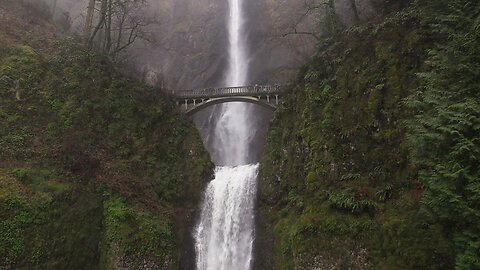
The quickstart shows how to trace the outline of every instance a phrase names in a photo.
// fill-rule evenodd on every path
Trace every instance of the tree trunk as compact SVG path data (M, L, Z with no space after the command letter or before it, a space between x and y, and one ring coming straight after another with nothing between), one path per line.
M112 46L112 0L108 0L108 10L106 16L106 34L105 32L106 38L105 51L108 53L110 53Z
M95 0L89 0L89 3L87 7L87 12L85 24L84 33L84 38L85 42L88 42L92 33L93 22L95 6Z
M331 8L326 9L326 16L327 14L326 22L328 26L328 35L334 35L338 33L341 30L342 26L336 10L336 5L335 0L329 0L327 5Z
M101 5L99 22L98 23L90 36L88 44L89 48L92 49L94 44L95 38L98 33L100 29L102 29L105 23L106 16L107 10L107 0L101 0Z
M52 5L52 15L54 18L55 15L57 3L57 0L53 0Z
M358 23L360 19L358 14L358 10L356 4L356 0L350 0L351 7L353 12L354 12L354 15L355 23Z
M20 81L18 80L16 80L15 85L14 91L15 91L16 100L18 101L22 101L21 96L22 89L21 89L20 85Z
M114 56L121 46L122 39L123 35L124 27L125 19L126 21L127 12L125 9L121 8L122 16L120 21L119 22L117 37L117 40L113 52Z

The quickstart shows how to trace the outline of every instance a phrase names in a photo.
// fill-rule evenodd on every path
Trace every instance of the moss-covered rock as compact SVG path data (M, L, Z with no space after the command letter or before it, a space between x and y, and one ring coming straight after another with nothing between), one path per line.
M27 46L0 46L0 212L1 218L0 254L1 268L53 269L108 269L148 267L152 269L179 269L189 242L187 232L205 184L212 172L212 163L192 122L183 117L174 102L157 90L149 88L123 76L106 56L86 51L70 40L56 44L55 52L47 55Z
M57 173L47 170L41 170L29 168L20 168L10 171L2 168L0 172L0 206L2 218L0 224L0 256L2 260L1 266L7 269L14 268L44 269L73 268L95 268L98 260L98 244L101 239L102 231L102 219L101 196L87 191L62 178Z
M442 92L437 89L455 89L455 85L464 83L466 88L478 85L478 77L467 82L453 76L446 80L435 80L435 88L420 80L418 74L450 74L444 70L450 70L459 76L457 65L431 66L442 56L444 60L456 55L463 57L470 66L469 73L478 70L473 42L473 34L478 32L478 5L459 0L450 6L436 3L436 1L418 2L378 24L353 28L319 44L316 55L302 72L293 91L275 114L269 132L265 154L261 162L259 192L258 252L257 261L259 269L450 269L457 265L458 269L474 269L479 257L471 252L478 242L473 215L466 223L456 222L453 228L451 218L458 215L433 206L446 205L442 197L432 198L432 192L442 190L467 209L476 208L470 203L479 197L463 190L479 180L471 177L468 185L460 186L466 178L456 177L455 194L448 192L446 180L432 173L446 167L456 152L428 149L436 146L424 144L431 139L446 145L443 149L455 149L455 136L439 135L443 129L432 117L437 112L440 100L448 100L445 96L437 97L432 104L419 93L429 92L429 98ZM448 96L458 98L456 105L450 108L452 115L463 107L465 119L477 119L471 105L460 102L460 96L469 100L479 95L465 90ZM452 124L453 134L459 134L473 142L472 122L468 121L468 130ZM463 45L455 45L451 38L460 30L452 21L463 23L464 32L458 33L458 38L465 38ZM471 176L479 172L467 163L457 163L457 168ZM480 149L469 142L468 152L472 156ZM448 55L433 50L439 44L441 49L452 48ZM430 158L426 164L418 155L419 151ZM419 142L423 149L415 149L414 141ZM450 222L441 221L443 216L448 216ZM438 153L435 158L427 153ZM465 210L465 216L474 210ZM459 123L453 118L450 123ZM411 125L419 129L410 129Z

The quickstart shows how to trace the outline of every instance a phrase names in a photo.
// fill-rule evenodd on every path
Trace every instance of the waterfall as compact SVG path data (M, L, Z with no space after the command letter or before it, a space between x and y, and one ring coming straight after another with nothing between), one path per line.
M247 46L245 40L246 40L246 36L243 30L244 23L242 6L243 0L228 0L229 6L228 34L229 36L229 69L227 75L226 83L230 86L241 86L246 83L247 79L248 65L247 54L246 50Z
M249 119L249 105L242 103L227 103L220 106L220 116L214 129L215 147L220 153L221 166L216 167L214 180L209 183L205 192L200 219L195 232L195 245L197 270L247 270L251 268L254 233L254 202L256 190L256 180L258 172L258 164L249 164L248 151L253 134ZM229 66L226 78L226 86L241 86L247 84L248 64L248 58L245 34L243 29L244 19L242 8L243 0L228 0L229 8L228 30L229 36Z
M215 178L208 186L205 194L205 198L201 216L201 221L197 229L196 247L197 255L197 269L206 270L241 270L250 269L252 259L253 237L253 199L255 195L256 187L256 180L258 169L258 165L245 165L234 167L217 167L216 171Z

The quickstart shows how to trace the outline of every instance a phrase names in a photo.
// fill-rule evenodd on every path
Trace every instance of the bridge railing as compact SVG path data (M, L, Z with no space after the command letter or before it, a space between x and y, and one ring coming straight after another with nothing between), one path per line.
M286 87L278 85L255 85L253 86L230 87L222 88L211 88L191 90L169 91L171 95L177 98L183 99L194 98L210 98L228 96L253 95L251 96L271 94L273 95L282 93L286 91Z

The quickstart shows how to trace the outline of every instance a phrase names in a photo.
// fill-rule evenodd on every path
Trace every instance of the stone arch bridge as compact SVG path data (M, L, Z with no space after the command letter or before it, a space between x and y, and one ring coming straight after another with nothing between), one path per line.
M216 104L219 104L229 102L245 102L259 105L271 110L275 110L279 103L282 96L286 93L287 87L276 85L255 85L253 86L230 87L220 88L212 88L192 90L173 91L169 91L169 93L177 102L177 103L187 115L192 115L201 110Z

